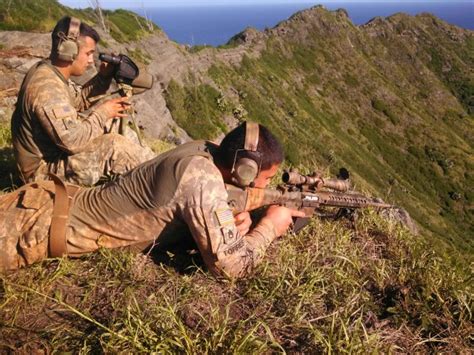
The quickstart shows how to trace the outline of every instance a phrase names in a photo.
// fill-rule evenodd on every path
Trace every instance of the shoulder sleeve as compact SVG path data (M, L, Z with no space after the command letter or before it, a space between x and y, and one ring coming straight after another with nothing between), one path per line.
M182 215L192 234L207 266L213 274L234 277L241 277L249 273L261 260L270 244L276 237L273 224L261 222L245 236L240 235L235 225L232 212L227 202L227 194L221 174L212 162L203 157L193 157L187 167L178 187L178 193Z
M75 107L71 104L68 87L60 80L47 73L39 73L28 89L28 99L31 104L34 114L47 134L58 147L70 154L74 154L80 151L88 142L104 133L104 129L107 118L98 110L91 112L89 116L84 119L79 119Z

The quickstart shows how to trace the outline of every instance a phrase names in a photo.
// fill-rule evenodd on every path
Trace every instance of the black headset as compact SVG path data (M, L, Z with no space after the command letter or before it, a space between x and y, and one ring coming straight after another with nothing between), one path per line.
M243 187L252 186L255 179L260 172L261 162L260 154L257 149L259 138L259 124L254 122L246 122L245 141L243 149L238 149L235 154L231 172L232 176L232 182L237 185ZM244 157L238 158L239 153L246 151L254 152L259 156L258 162L252 158Z

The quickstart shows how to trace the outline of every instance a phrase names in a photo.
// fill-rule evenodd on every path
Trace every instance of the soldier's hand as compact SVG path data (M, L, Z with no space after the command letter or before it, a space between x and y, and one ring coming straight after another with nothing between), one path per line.
M273 205L268 208L266 213L263 218L269 219L272 223L275 229L277 236L280 236L286 232L293 221L293 217L305 217L305 212L291 209L281 206Z
M119 97L121 98L116 98L108 100L101 104L98 108L99 109L103 112L104 112L107 117L107 118L126 117L127 115L124 111L128 108L130 104L127 97Z
M247 234L252 223L252 221L249 212L242 212L234 216L234 220L238 231L239 231L240 235L243 236Z

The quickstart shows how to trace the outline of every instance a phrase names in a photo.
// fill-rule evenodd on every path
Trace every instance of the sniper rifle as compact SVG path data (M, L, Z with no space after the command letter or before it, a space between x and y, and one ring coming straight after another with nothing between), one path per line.
M269 205L279 205L305 212L305 217L295 219L292 231L297 232L305 226L313 215L336 218L352 215L355 209L372 207L378 209L397 208L393 205L384 203L377 199L371 198L350 190L349 172L345 169L341 168L337 179L332 178L326 179L316 172L310 175L301 175L295 170L285 171L282 176L283 183L275 189L246 187L248 188L241 188L230 184L226 184L229 205L235 214L245 211L251 211ZM329 215L321 210L325 207L333 207L338 208L337 212Z

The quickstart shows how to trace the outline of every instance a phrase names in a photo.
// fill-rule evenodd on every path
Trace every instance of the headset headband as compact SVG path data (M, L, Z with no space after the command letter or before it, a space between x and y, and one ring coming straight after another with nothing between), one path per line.
M245 137L244 150L255 152L257 151L257 149L259 138L259 127L258 123L254 122L246 122L246 132Z
M81 22L78 18L72 17L71 17L68 31L67 38L73 40L73 41L77 41L78 38L80 33L80 26Z

